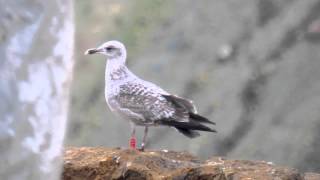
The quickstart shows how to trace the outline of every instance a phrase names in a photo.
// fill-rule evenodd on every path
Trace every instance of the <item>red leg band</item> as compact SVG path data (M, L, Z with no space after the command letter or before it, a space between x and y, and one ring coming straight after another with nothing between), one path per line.
M135 149L136 149L136 138L135 137L131 137L130 140L129 144L130 142L130 148Z

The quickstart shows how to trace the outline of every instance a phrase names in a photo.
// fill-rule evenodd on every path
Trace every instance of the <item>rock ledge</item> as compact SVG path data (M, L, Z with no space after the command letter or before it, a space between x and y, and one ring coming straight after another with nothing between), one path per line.
M223 158L215 157L202 161L187 152L177 152L164 150L160 151L155 151L149 150L145 152L141 152L134 150L123 150L115 148L89 147L85 147L77 148L75 147L65 148L64 159L64 166L62 178L65 180L84 180L93 179L97 180L104 179L154 179L159 180L174 179L178 180L183 179L213 179L217 180L232 179L285 179L289 180L293 179L297 180L302 179L313 180L320 179L320 174L310 173L303 174L298 172L298 170L290 168L277 166L270 163L258 161L234 160L227 160Z

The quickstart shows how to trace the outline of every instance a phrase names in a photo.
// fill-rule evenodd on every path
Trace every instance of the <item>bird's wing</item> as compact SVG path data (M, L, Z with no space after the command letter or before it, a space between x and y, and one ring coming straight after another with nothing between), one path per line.
M169 94L155 86L145 86L145 84L133 83L127 83L119 87L119 93L113 97L113 101L117 103L116 111L123 115L130 118L130 120L139 125L151 125L158 124L170 126L175 127L178 131L191 138L196 137L200 134L196 132L196 130L203 131L207 131L216 132L215 130L208 127L201 123L206 123L215 124L204 117L197 114L194 106L191 101L175 96Z
M197 114L197 112L196 108L192 102L191 100L186 99L179 97L175 95L161 95L166 98L167 101L172 103L174 105L175 109L179 109L177 110L185 112L186 110L187 112L190 120L195 121L201 123L215 124L215 123L202 116Z
M188 111L184 108L177 108L173 103L169 101L159 92L163 92L163 90L156 88L158 89L151 88L142 84L129 83L121 86L119 92L116 96L112 97L117 104L116 110L126 116L130 118L140 118L141 121L145 121L142 123L153 123L159 120L173 120L181 122L188 121L189 116Z
M180 97L176 95L161 95L164 97L170 102L171 102L177 107L179 107L184 108L190 112L195 113L196 115L197 111L196 108L191 100L185 99Z

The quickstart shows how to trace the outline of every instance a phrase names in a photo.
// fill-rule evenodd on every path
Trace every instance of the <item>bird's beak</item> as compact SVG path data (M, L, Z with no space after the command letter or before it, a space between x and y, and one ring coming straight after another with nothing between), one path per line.
M96 48L92 48L85 51L87 52L83 53L86 55L90 55L102 52L104 50L102 49Z

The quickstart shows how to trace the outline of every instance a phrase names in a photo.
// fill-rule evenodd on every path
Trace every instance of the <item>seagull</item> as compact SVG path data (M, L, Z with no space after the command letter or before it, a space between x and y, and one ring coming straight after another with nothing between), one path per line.
M144 133L140 150L144 150L146 143L148 131L148 128L152 126L167 126L175 128L177 131L190 138L198 137L200 135L198 131L216 132L217 131L203 124L210 124L215 125L215 123L198 114L196 108L191 101L169 93L153 83L146 81L138 77L127 68L126 63L127 52L125 47L121 42L114 40L106 42L97 48L88 49L85 53L85 55L99 54L105 55L107 61L105 75L105 98L108 105L112 112L131 122L131 137L129 141L130 148L136 149L136 137L135 139L136 126L144 126Z

